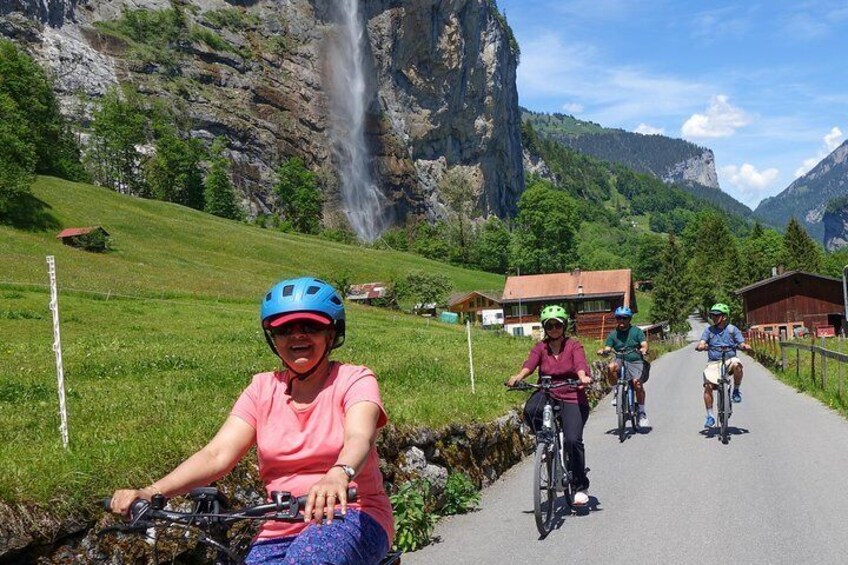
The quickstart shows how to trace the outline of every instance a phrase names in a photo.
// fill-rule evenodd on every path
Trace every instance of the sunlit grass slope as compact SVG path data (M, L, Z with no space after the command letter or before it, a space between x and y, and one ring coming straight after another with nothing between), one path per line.
M258 297L275 279L307 273L330 275L345 268L360 280L382 279L417 268L447 274L459 289L499 287L501 277L447 266L402 253L381 252L273 232L215 218L177 206L127 197L94 187L41 178L34 191L62 227L99 224L113 234L116 250L102 256L64 247L54 238L59 226L35 232L0 226L0 500L15 503L59 501L65 509L122 485L144 485L208 441L254 373L274 368L276 363L258 328ZM532 342L475 329L473 339L476 394L470 392L466 329L391 311L348 305L348 341L333 356L339 360L368 365L377 373L390 419L396 424L437 427L453 422L490 421L523 401L523 395L506 394L501 382L519 368ZM23 285L47 283L45 254L56 255L59 275L62 340L70 426L70 451L61 448L48 289ZM112 294L95 295L67 290L82 289Z
M308 274L324 276L347 271L355 282L367 282L401 276L413 270L424 270L449 276L457 290L502 288L503 276L455 267L406 253L376 250L332 242L312 237L281 233L215 217L177 205L122 195L103 188L41 176L34 187L34 195L46 205L45 212L58 223L50 229L26 231L0 225L0 280L42 284L46 282L45 255L55 255L61 286L68 288L147 296L189 296L242 301L255 299L274 282L284 277ZM111 234L114 250L107 254L91 254L64 246L54 237L61 228L86 226L101 225Z

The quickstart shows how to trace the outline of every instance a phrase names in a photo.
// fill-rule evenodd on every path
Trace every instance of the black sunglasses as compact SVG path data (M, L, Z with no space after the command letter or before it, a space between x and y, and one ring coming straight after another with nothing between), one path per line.
M622 316L615 316L615 319L618 320L628 320L632 319L630 317Z
M564 327L563 323L559 322L553 322L545 324L545 328L548 329L557 329L562 328Z
M311 334L315 334L323 332L330 328L330 326L315 323L306 321L308 322L297 322L280 326L282 327L272 328L269 332L274 336L287 336L298 333Z

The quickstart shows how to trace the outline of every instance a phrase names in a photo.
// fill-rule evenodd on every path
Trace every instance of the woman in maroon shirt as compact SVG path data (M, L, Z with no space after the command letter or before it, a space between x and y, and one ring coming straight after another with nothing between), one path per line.
M548 306L542 310L541 319L545 334L544 339L533 347L520 372L510 378L506 384L511 387L538 369L540 375L550 375L554 382L569 379L577 379L586 386L591 383L590 371L582 344L564 334L568 316L561 306ZM565 448L569 450L575 491L574 504L585 505L589 500L587 492L589 483L585 470L585 448L583 442L583 429L590 410L584 388L561 387L551 391L551 395L560 401ZM524 418L531 429L536 430L540 424L545 399L543 391L537 391L528 400L524 408Z

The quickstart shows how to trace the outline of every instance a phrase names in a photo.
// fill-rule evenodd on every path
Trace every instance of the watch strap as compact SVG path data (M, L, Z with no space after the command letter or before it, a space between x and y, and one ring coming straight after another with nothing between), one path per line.
M356 472L354 468L348 465L340 463L335 464L331 467L341 467L348 479L348 480L352 480L355 476Z

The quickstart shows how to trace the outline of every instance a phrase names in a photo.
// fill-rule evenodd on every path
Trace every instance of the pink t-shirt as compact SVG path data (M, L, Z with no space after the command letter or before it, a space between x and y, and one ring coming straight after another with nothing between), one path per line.
M332 362L326 384L312 403L304 408L295 408L288 390L289 373L271 372L257 374L235 404L231 414L244 420L255 429L260 475L269 496L272 491L289 491L294 496L303 496L336 462L344 441L344 420L346 412L352 405L362 401L372 402L380 407L381 414L377 426L382 427L387 421L376 378L371 370L365 367ZM372 447L362 468L350 485L358 489L358 499L348 507L361 509L377 521L386 531L391 545L394 529L392 509L384 488L376 448ZM290 523L265 521L258 535L258 539L297 535L307 526L303 523Z

